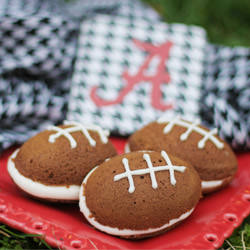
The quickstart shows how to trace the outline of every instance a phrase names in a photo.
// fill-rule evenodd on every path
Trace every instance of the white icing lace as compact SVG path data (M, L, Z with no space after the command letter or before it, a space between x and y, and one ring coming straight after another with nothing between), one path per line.
M47 129L49 130L58 132L49 136L49 141L50 143L54 143L59 136L65 136L63 137L67 138L70 143L71 148L75 148L77 146L77 142L71 134L71 133L79 131L83 133L92 147L96 145L96 141L91 137L88 131L88 130L97 132L100 137L101 141L106 144L108 141L109 132L103 129L96 125L84 125L76 122L70 121L65 121L64 124L72 126L73 127L66 128L62 128L54 126L51 126Z
M165 160L167 165L161 166L153 166L152 162L150 158L149 154L143 154L143 157L147 163L148 168L144 169L130 170L129 164L127 158L122 158L122 162L126 171L123 173L114 176L114 181L116 181L120 180L124 178L128 178L129 184L129 190L128 188L129 193L133 193L135 190L133 176L136 175L150 174L151 181L152 185L152 188L156 189L158 186L158 184L156 180L155 172L161 171L168 170L170 174L170 181L172 185L176 185L176 180L175 178L174 171L184 172L186 168L185 166L177 166L173 165L170 159L165 151L161 151L161 154L164 159Z
M204 137L198 142L198 148L202 149L203 148L205 147L206 141L210 140L217 148L222 149L225 145L217 139L214 135L218 133L217 128L215 128L209 131L207 131L202 128L198 126L200 124L200 120L197 119L194 123L189 123L185 121L182 120L178 117L172 120L169 120L163 117L162 117L156 122L160 123L164 123L168 122L163 131L166 134L170 132L175 125L179 125L188 129L180 136L180 140L184 141L188 139L189 135L194 131L198 133Z

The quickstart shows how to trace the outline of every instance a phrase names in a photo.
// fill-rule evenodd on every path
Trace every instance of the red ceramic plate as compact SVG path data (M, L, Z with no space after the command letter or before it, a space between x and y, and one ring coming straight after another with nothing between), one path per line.
M238 155L239 166L239 170L234 180L230 186L221 191L205 197L200 202L192 215L178 227L160 236L144 240L136 241L123 240L97 231L90 226L79 211L78 204L74 205L48 204L33 200L18 190L9 177L6 168L7 159L12 150L9 150L3 154L0 160L1 173L0 180L0 221L24 232L44 235L46 241L51 245L55 247L70 249L176 249L215 249L222 245L225 238L229 237L235 227L241 224L243 220L250 212L250 153ZM120 139L112 139L119 152L123 151L125 141Z

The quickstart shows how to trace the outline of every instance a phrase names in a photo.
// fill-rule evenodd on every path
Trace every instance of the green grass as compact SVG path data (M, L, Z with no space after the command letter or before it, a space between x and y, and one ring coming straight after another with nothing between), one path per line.
M183 23L187 24L198 25L206 29L208 36L209 42L232 46L238 45L245 46L250 46L250 34L249 30L250 24L250 0L143 0L144 2L149 4L155 8L162 16L164 20L170 23L175 22Z
M240 227L235 230L231 237L226 240L225 241L221 249L223 250L230 249L240 250L241 249L246 250L250 250L250 216L248 216Z
M250 0L168 0L142 0L145 2L153 6L162 16L164 20L170 23L175 22L197 25L204 27L207 31L209 42L231 46L250 46ZM31 235L20 232L10 228L4 225L0 225L0 250L5 249L51 249L46 243L42 237L38 235ZM250 250L250 216L248 216L240 227L236 229L231 237L225 241L221 249Z
M21 250L22 249L52 249L44 240L42 236L29 234L25 234L9 227L5 225L0 225L0 250L9 249ZM250 215L244 221L241 226L237 228L234 232L231 237L226 240L220 250L250 250Z
M42 236L34 234L26 234L13 229L5 225L0 225L0 250L9 249L21 250L22 249L52 249L44 240Z

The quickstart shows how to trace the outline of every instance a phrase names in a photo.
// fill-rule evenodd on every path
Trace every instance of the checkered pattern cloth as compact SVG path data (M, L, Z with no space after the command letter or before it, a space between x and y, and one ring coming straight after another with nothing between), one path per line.
M2 0L0 6L0 118L1 122L0 129L0 151L16 143L22 143L35 133L40 130L44 129L49 123L60 123L66 116L72 66L76 51L77 38L79 30L79 21L76 16L71 15L73 12L82 17L99 12L99 6L102 11L113 9L116 5L113 0L107 1L103 1L98 7L95 1L85 1L81 8L74 12L75 6L71 6L72 10L68 8L69 6L57 0L32 0L28 1L24 0Z
M109 130L116 135L129 135L147 123L163 115L171 117L178 114L188 119L200 118L209 127L218 127L220 135L236 149L244 150L250 149L249 100L250 96L249 89L249 48L229 48L214 46L207 43L205 31L198 27L175 24L168 24L161 22L160 16L152 9L137 0L88 0L65 3L59 0L2 0L0 9L0 151L16 143L21 143L48 125L61 123L65 118L89 123L96 123ZM78 46L77 38L79 33Z
M129 135L142 126L155 119L167 112L152 106L151 94L154 88L157 90L153 83L140 78L131 91L126 95L122 101L114 105L98 106L91 94L92 89L97 86L96 95L104 100L114 100L128 84L129 79L121 78L125 71L131 76L136 76L147 55L146 47L152 44L158 44L164 48L167 41L173 44L169 51L169 59L161 58L161 52L154 55L144 74L150 77L158 74L158 64L163 60L165 72L159 72L172 77L169 83L163 80L158 90L163 93L161 102L174 106L166 113L170 115L180 114L193 119L199 115L199 103L203 69L202 65L206 43L204 31L200 28L177 24L170 25L157 22L156 24L144 19L133 19L104 15L98 15L97 17L83 23L81 27L81 35L79 41L78 56L75 67L69 107L68 119L77 120L88 123L96 123L120 135ZM145 48L141 47L134 41L145 42Z
M229 142L234 149L243 150L250 149L249 98L250 98L249 87L250 80L249 75L249 49L243 48L230 48L214 46L207 43L205 31L199 27L176 24L165 24L158 19L148 20L140 16L131 18L127 17L104 15L100 15L86 21L81 26L77 57L74 72L67 118L87 123L96 123L118 135L129 135L146 124L158 118L162 115L172 117L179 115L190 120L200 118L207 127L218 127L220 136ZM163 62L163 67L159 66Z
M250 59L250 49L241 47L231 48L211 45L207 45L206 50L206 58L205 65L201 106L200 113L207 126L218 127L220 136L230 143L234 149L241 150L250 150Z
M76 18L88 17L94 13L98 12L99 13L107 13L114 16L119 16L126 17L130 19L138 19L138 18L146 20L155 21L159 21L161 18L157 12L148 6L137 0L80 0L72 4L70 1L67 6L66 4L65 12Z

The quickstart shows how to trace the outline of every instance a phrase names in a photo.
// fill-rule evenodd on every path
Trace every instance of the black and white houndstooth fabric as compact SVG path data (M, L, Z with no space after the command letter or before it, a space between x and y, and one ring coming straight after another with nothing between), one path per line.
M136 16L143 17L146 12L146 18L152 21L160 19L158 14L150 8L137 1L129 0L106 0L102 1L96 0L80 0L67 3L61 0L2 0L0 6L0 118L1 122L0 129L0 150L8 147L16 143L22 143L35 133L40 130L44 129L49 123L60 123L66 116L72 66L76 51L77 36L79 31L79 20L89 18L96 13L111 13L114 15L127 16L132 19Z
M204 73L201 115L204 121L206 121L208 126L213 126L218 127L220 136L229 142L233 148L240 150L250 150L250 49L238 47L239 48L229 48L220 46L208 45L206 49L206 61Z
M21 0L2 0L0 6L0 118L1 122L0 129L0 150L8 147L16 143L22 143L39 130L43 129L50 123L59 123L64 119L67 111L67 107L73 61L76 51L77 38L79 29L79 21L73 16L71 16L67 5L61 1L55 0L33 0L29 1ZM82 17L99 11L96 5L89 3L82 15ZM102 10L107 9L107 11L114 8L114 1L109 0L102 4Z
M146 20L155 21L159 21L160 17L158 13L154 10L148 6L137 0L80 0L75 2L70 2L66 5L65 12L70 14L72 16L80 18L88 16L94 13L93 11L101 13L108 13L114 16L119 16L126 17L130 19L139 18Z
M24 5L24 2L18 1L4 1L1 3L0 20L0 118L1 122L0 133L0 149L5 148L17 142L21 143L48 122L56 123L62 120L65 115L69 88L69 81L65 80L69 78L73 58L77 32L76 25L70 20L65 19L61 16L52 16L53 12L57 13L58 6L48 1L41 1L41 5L36 1L31 1L30 5ZM66 28L62 31L61 29L62 25Z
M158 21L161 19L158 13L150 7L146 5L139 1L131 0L120 0L116 1L119 2L119 7L114 13L114 15L130 18L128 19L142 19L150 21Z
M197 27L177 24L166 24L156 19L150 20L141 17L133 18L117 16L99 15L94 18L87 20L81 26L77 57L74 72L67 118L88 123L97 123L119 135L128 135L162 115L172 117L179 115L187 119L201 118L204 124L210 127L218 127L220 136L225 139L236 149L245 150L250 148L249 142L250 138L249 109L250 102L249 85L249 49L241 48L230 48L208 45L204 30Z
M122 135L128 135L147 123L158 118L162 114L166 113L173 116L177 113L193 119L199 115L199 104L202 80L204 51L206 44L204 31L200 28L178 24L170 25L158 22L155 24L148 20L128 18L104 15L100 15L83 23L78 46L78 56L76 61L69 107L68 119L100 124L114 133ZM132 87L121 100L115 100L130 86Z

